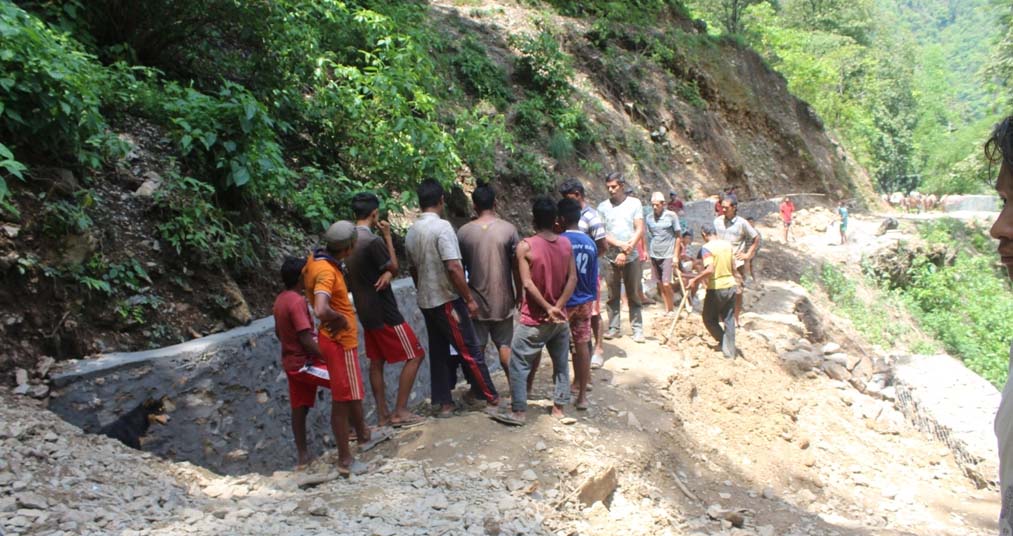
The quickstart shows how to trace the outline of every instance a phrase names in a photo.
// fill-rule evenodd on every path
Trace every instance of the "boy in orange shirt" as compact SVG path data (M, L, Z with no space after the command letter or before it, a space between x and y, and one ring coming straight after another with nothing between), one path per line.
M357 235L354 225L347 221L340 221L331 225L324 236L325 247L316 249L309 257L303 272L305 291L320 324L319 349L326 362L329 373L332 398L331 425L335 431L339 455L338 470L345 474L361 474L367 471L366 465L354 459L349 448L349 422L355 428L361 451L367 450L389 437L389 431L382 429L371 432L365 424L362 406L364 388L358 358L358 338L355 312L349 299L341 262L351 254Z

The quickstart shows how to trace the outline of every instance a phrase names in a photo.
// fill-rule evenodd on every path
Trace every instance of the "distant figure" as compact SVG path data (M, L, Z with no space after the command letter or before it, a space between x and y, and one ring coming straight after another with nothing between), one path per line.
M702 281L706 283L706 295L703 307L703 321L707 330L718 342L724 357L731 359L736 356L735 339L735 306L738 289L736 282L732 244L726 240L720 239L713 226L706 224L700 229L705 243L700 251L704 267L702 272L691 280L690 284L693 288Z
M717 233L718 237L731 243L734 251L734 264L738 278L744 282L746 270L745 266L747 261L751 260L755 255L759 247L761 239L760 235L748 221L737 214L737 201L733 198L726 197L722 202L723 210L723 216L715 218L713 226ZM741 314L743 299L743 293L741 288L735 298L735 317L737 322Z
M593 240L580 230L581 208L578 202L569 198L565 198L558 203L558 218L565 231L562 236L570 241L576 266L577 282L576 288L566 305L566 309L574 350L573 362L574 372L574 382L577 388L576 410L588 410L587 389L590 378L590 366L591 318L593 311L593 304L597 296L598 275L597 248Z
M890 194L889 201L890 205L896 207L905 208L905 196L900 192L895 192Z
M585 189L579 180L569 179L559 186L559 192L562 196L576 200L582 206L578 228L593 240L597 248L598 259L594 262L600 266L600 261L607 248L605 227L597 210L590 206L585 199ZM600 301L600 281L604 275L601 270L597 270L598 274L595 299L592 305L591 325L593 334L593 350L591 356L591 368L596 369L601 367L604 363L603 346L603 328L601 320Z
M934 194L929 194L924 197L922 201L923 209L926 211L934 210L939 202L939 198Z
M1001 264L1005 267L1008 276L1013 282L1013 205L1008 204L1013 197L1013 116L1009 116L996 126L991 137L986 144L985 154L991 165L998 163L1000 167L996 184L996 190L1003 202L1003 208L990 230L991 237L999 241L998 252ZM999 522L1001 536L1013 535L1013 471L1013 346L1010 347L1010 365L1007 383L1003 388L1001 402L996 415L994 429L998 439L1000 493L1002 504Z
M683 201L679 197L678 193L674 191L670 191L669 196L669 201L667 205L667 208L676 214L679 218L680 228L684 229L686 228L685 213L685 206Z
M654 192L651 199L652 211L646 216L645 220L649 242L649 254L653 278L657 286L658 293L662 298L667 315L674 314L674 303L672 285L672 271L675 254L675 245L681 235L681 229L677 215L672 211L666 209L664 195L660 192Z
M780 210L783 226L783 241L787 243L791 235L790 230L792 223L793 214L795 210L795 206L790 198L786 196L780 205Z
M637 291L641 286L642 271L641 263L644 259L638 256L636 245L642 238L644 231L644 224L642 206L638 199L626 195L625 188L625 179L621 173L613 172L606 177L605 182L610 198L598 205L598 211L605 225L608 248L606 255L610 269L607 276L608 290L609 331L603 336L607 339L621 337L621 288L625 287L634 341L640 343L645 341L643 333L642 304Z
M714 208L715 213L715 217L719 217L723 215L723 205L722 203L724 199L724 193L718 193Z
M848 208L845 201L841 200L838 205L837 211L836 211L839 218L839 227L842 245L847 243L847 231L849 216Z

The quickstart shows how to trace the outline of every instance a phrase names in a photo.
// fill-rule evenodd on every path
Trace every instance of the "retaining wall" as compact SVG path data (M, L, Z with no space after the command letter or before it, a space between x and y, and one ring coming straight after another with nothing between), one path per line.
M143 450L201 465L221 473L269 472L294 465L287 382L280 366L280 346L275 336L273 318L268 317L234 330L151 351L109 354L62 365L52 376L54 388L49 408L66 420L88 431L96 431L150 397L169 397L170 419L166 426L152 425ZM329 391L318 390L317 407L310 412L308 426L311 451L317 453L334 444L328 421L330 412ZM415 289L410 279L399 279L391 283L400 309L426 349L428 344L423 317L417 305ZM411 405L427 402L430 394L430 370L428 358L422 363L410 399ZM364 407L370 422L375 411L360 326L359 358L366 390ZM385 366L386 396L392 408L401 364ZM487 359L492 370L499 370L498 360L491 352Z

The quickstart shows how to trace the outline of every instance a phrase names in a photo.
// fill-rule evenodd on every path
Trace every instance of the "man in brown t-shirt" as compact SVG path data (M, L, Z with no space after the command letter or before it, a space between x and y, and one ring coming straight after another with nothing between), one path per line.
M509 369L510 348L513 332L513 314L521 287L515 263L515 251L519 236L515 226L499 218L496 212L495 192L489 184L481 184L471 193L477 219L461 227L458 234L463 263L467 273L468 284L480 310L473 320L475 331L481 348L485 349L490 338L497 349L502 368L505 372Z

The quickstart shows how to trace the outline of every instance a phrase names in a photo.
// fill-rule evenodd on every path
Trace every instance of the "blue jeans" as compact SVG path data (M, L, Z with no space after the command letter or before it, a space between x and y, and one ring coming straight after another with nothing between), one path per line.
M570 329L568 323L547 323L537 326L528 326L521 324L515 328L511 345L510 372L509 378L512 398L511 409L515 412L527 411L527 378L543 347L546 347L552 360L554 383L554 404L566 405L570 400L569 355Z

